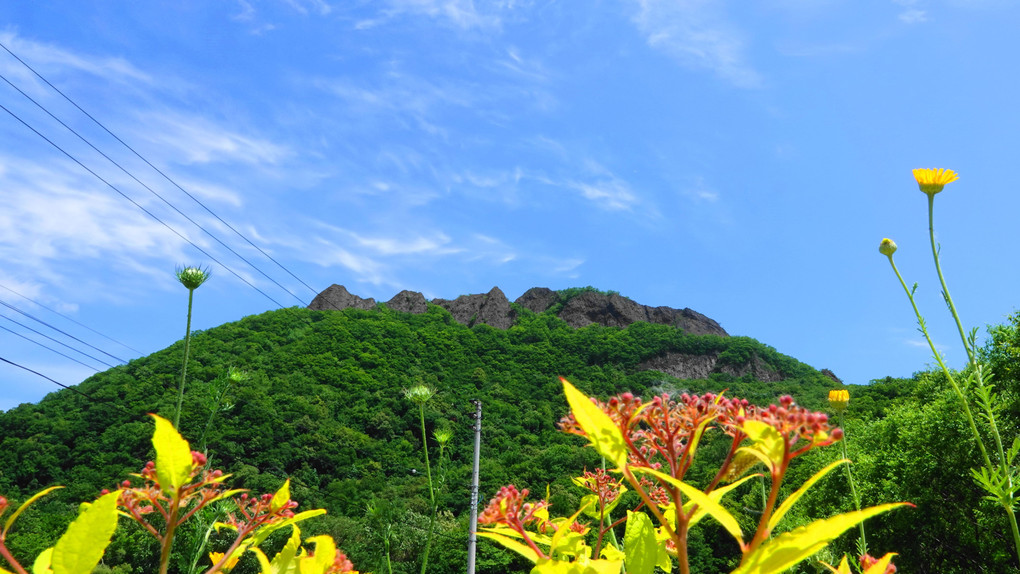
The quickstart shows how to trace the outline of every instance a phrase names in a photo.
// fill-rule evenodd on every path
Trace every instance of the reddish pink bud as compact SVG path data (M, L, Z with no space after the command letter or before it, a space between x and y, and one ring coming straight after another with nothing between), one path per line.
M831 436L834 440L839 441L837 440L842 440L844 436L844 431L840 428L836 428L831 432Z

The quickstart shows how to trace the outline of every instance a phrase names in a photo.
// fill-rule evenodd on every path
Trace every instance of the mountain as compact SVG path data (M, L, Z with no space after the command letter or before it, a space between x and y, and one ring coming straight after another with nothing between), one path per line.
M440 536L428 572L463 571L472 453L473 398L483 405L481 496L483 503L503 484L513 483L539 493L547 486L554 508L571 508L580 496L568 477L601 462L577 437L558 432L556 423L567 411L557 376L565 376L590 395L605 397L624 391L640 393L723 391L764 405L789 392L803 405L820 409L832 378L751 338L728 335L716 321L689 309L644 306L616 293L587 288L562 290L531 289L511 304L497 287L485 294L427 301L420 293L404 291L382 305L334 285L316 297L309 309L291 308L263 313L194 334L180 429L196 448L205 446L215 466L232 473L235 484L260 492L274 492L286 476L292 478L292 495L304 508L325 507L329 515L309 522L302 532L332 534L363 570L382 571L379 533L383 522L393 530L394 573L415 571L429 508L418 410L401 392L415 384L428 384L438 392L425 408L425 427L437 480L442 478ZM173 418L184 343L180 343L96 375L71 390L53 392L37 404L25 404L0 415L0 493L17 500L54 483L68 486L38 505L45 514L20 518L13 550L27 558L48 546L77 506L136 471L152 456L150 411ZM120 561L146 565L153 553L139 534L119 534L105 560L112 568ZM522 571L519 559L481 544L478 573ZM441 460L431 434L437 429L450 429L454 437ZM249 374L243 383L231 383L226 374L231 366Z

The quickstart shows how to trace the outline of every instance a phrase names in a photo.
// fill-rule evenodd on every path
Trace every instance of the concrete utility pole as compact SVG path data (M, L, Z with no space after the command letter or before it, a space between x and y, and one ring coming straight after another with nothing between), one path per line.
M476 407L475 420L475 434L473 468L471 492L471 503L467 566L467 574L475 574L475 560L477 536L477 519L479 496L479 474L482 408L480 400L475 399L471 401Z

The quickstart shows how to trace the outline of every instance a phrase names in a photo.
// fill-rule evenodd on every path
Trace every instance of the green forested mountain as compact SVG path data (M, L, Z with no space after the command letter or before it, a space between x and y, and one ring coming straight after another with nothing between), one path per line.
M390 531L394 572L416 572L429 510L417 408L401 391L421 382L438 390L424 410L433 468L441 483L439 535L429 563L429 573L464 572L475 400L482 402L481 503L507 483L549 494L555 513L571 513L582 494L569 479L601 462L579 437L559 433L556 423L567 411L557 376L565 376L590 395L605 397L627 390L646 397L654 393L720 391L764 405L787 393L807 408L824 409L827 390L841 386L812 368L750 338L687 334L673 326L636 323L624 328L593 325L574 329L551 313L535 313L518 306L516 323L504 331L481 323L470 327L457 323L448 311L432 304L420 315L379 308L323 311L293 308L265 313L194 334L180 430L196 449L203 445L215 466L233 474L232 482L257 492L273 492L287 476L301 508L325 507L329 513L302 526L307 533L331 533L363 571L384 572L382 535ZM16 501L54 483L66 486L20 518L9 544L23 562L53 543L82 501L92 500L102 488L112 488L151 458L151 421L145 413L173 414L184 343L179 344L89 378L72 391L61 391L0 414L0 493ZM888 380L854 390L846 428L867 504L898 500L949 472L945 488L968 492L968 450L962 447L947 464L938 457L967 442L946 396L933 376L921 375L910 380ZM948 499L960 492L937 492L914 503L936 505L940 519L965 532L953 539L949 526L925 526L926 516L907 510L873 523L876 550L901 552L907 571L936 571L922 567L937 545L943 571L967 571L959 552L981 552L997 538L998 514L968 512ZM640 366L648 360L668 354L713 355L722 366L754 364L776 374L769 382L717 372L702 380L681 380ZM117 572L150 572L156 551L151 541L129 527L120 529L104 563ZM692 560L701 572L727 571L739 553L729 538L711 523L692 534ZM844 483L834 474L804 504L804 514L828 515L849 508ZM524 562L484 541L479 544L478 573L527 572ZM802 462L801 480L837 455L823 450ZM431 434L445 428L454 434L445 458L440 460ZM1007 567L1010 556L976 558L994 569ZM760 493L752 488L732 502L750 508ZM231 366L249 373L245 381L233 384L226 376ZM189 545L181 543L180 572L190 563ZM254 572L255 564L242 562L234 572Z

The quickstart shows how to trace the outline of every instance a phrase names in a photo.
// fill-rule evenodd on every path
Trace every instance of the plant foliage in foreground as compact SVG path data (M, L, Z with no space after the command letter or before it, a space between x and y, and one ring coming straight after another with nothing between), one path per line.
M153 414L155 429L152 440L157 459L147 463L137 478L142 483L135 487L130 480L125 480L117 491L105 491L93 504L87 504L54 546L43 551L35 560L31 568L32 574L89 574L98 565L117 527L119 514L127 515L160 542L160 574L166 574L175 535L180 525L210 504L232 498L235 508L224 522L217 522L214 528L234 531L234 539L226 553L208 553L211 564L204 574L229 572L246 551L256 554L262 574L357 574L346 555L337 549L331 536L315 536L304 541L314 546L314 551L304 548L297 522L323 514L324 509L293 513L298 503L290 499L289 480L275 493L253 498L239 490L228 490L222 485L227 476L220 471L206 469L207 458L202 454L191 450L189 445L166 419ZM33 503L58 487L52 487L38 493L19 506L6 521L0 531L0 554L17 574L28 574L28 570L11 555L5 542L15 520ZM271 533L291 526L291 539L271 561L259 547ZM0 495L0 518L9 509L9 501ZM15 574L1 567L0 574Z
M682 574L690 572L687 548L688 531L706 516L711 516L735 539L743 556L735 574L759 574L782 572L814 554L845 531L872 517L907 503L886 504L822 519L773 537L774 531L799 498L827 473L847 460L839 460L820 470L780 504L778 498L784 476L792 460L814 448L831 444L841 439L842 429L830 428L826 415L798 407L788 395L766 409L710 393L699 396L681 395L677 401L664 394L646 402L626 392L604 403L590 399L563 378L563 389L572 412L560 422L563 431L584 436L623 479L608 481L603 473L588 473L577 481L592 490L592 495L582 500L581 508L568 518L550 519L547 501L526 502L527 490L519 491L512 485L503 487L478 520L490 526L481 534L524 556L535 564L531 574L615 574L623 569L629 574L652 574L656 567L670 572L674 556ZM744 476L761 462L772 481L767 503L752 535L746 538L736 518L720 502L726 494L756 475ZM683 481L703 437L713 428L731 437L731 446L710 484L703 491ZM641 497L637 508L615 523L611 515L625 483ZM587 545L588 526L576 520L586 511L598 520L595 548ZM615 537L612 527L626 520L622 545ZM656 525L642 509L654 517Z

